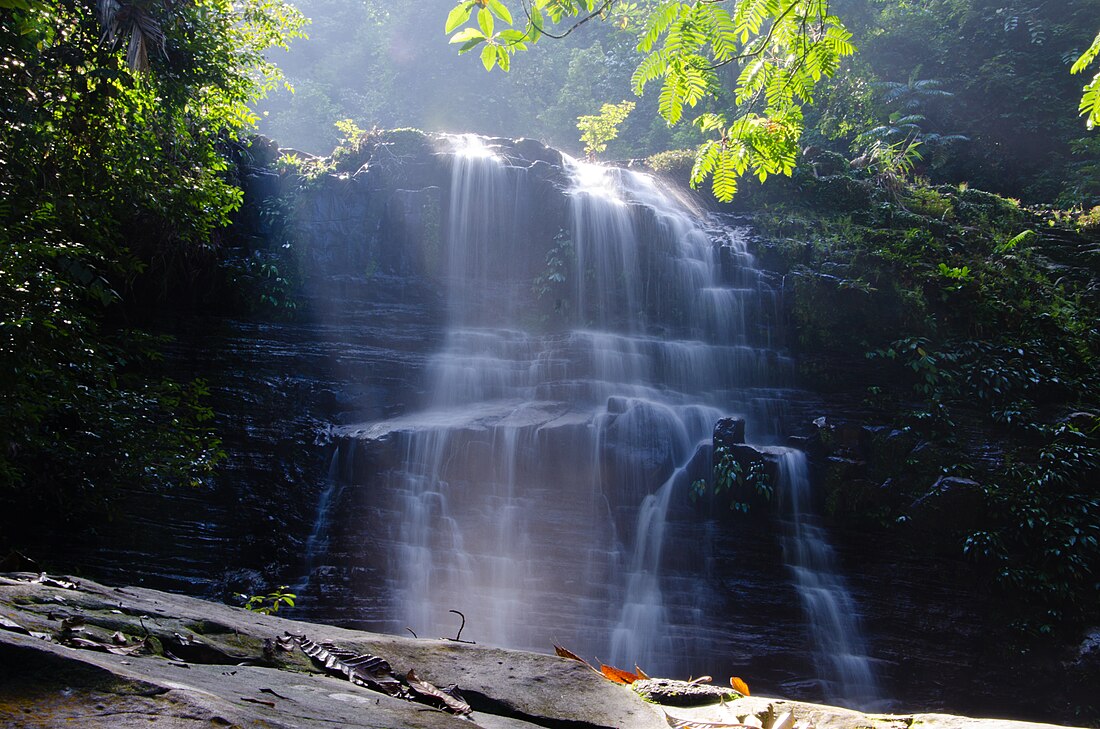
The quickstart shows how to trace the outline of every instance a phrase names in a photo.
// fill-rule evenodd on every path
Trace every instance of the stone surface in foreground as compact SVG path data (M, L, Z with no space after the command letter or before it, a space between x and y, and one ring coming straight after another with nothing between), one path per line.
M440 687L455 683L473 709L472 725L493 729L549 728L554 729L652 729L670 726L663 709L643 701L628 688L608 682L577 662L555 656L497 649L441 640L408 639L295 621L142 588L112 588L88 581L35 583L31 574L0 576L0 727L146 727L189 728L220 726L288 728L376 727L382 729L469 727L471 722L419 704L400 700L322 673L300 650L280 651L274 641L288 632L385 658L399 677L414 669L419 677ZM695 722L729 722L733 716L793 711L797 719L812 721L818 729L912 729L1021 729L1043 725L938 715L877 716L817 705L753 697L719 706L667 709L670 715ZM91 649L97 646L113 646L120 654ZM146 648L125 654L144 640Z

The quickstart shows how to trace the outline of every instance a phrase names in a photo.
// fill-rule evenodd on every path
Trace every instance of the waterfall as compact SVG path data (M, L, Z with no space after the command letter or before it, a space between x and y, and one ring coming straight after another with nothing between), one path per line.
M319 500L311 531L306 541L304 549L304 567L302 579L294 586L294 594L303 594L307 591L318 556L328 550L327 537L329 532L333 506L338 500L345 481L339 478L338 470L341 463L340 447L336 447L331 455L323 488Z
M342 549L363 554L361 590L379 594L375 609L385 617L368 627L433 637L455 635L460 610L467 618L464 640L543 651L554 643L663 676L705 672L708 661L726 669L738 637L721 627L721 606L730 604L710 573L714 564L687 499L691 481L709 474L713 425L719 418L740 413L759 443L776 443L783 434L787 403L792 399L793 361L781 346L777 292L747 250L748 227L731 218L702 213L669 193L651 176L566 159L554 190L477 136L452 138L450 183L443 210L441 294L447 308L444 339L425 366L423 401L400 416L343 428L362 504L362 526L343 539ZM560 304L551 310L531 283L545 273L542 251L533 257L520 242L557 240L553 268ZM530 219L549 191L562 202L557 230L529 232Z
M780 449L779 454L779 496L785 521L783 544L785 560L793 576L799 596L808 620L817 672L827 699L855 708L873 709L881 699L875 675L859 625L859 615L853 600L840 575L835 554L819 521L813 513L810 502L810 482L805 454L795 449Z

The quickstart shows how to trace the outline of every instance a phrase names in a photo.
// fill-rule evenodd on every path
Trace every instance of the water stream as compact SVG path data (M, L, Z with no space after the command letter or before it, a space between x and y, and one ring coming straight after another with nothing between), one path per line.
M705 547L670 516L685 504L689 484L709 471L712 430L717 419L739 413L756 443L779 443L791 390L794 363L781 347L778 296L747 250L745 225L694 210L646 175L568 160L567 223L556 235L560 294L554 321L548 320L516 247L539 199L520 170L476 137L457 137L444 225L446 339L427 367L423 406L395 419L362 424L354 432L371 467L357 478L367 499L364 515L371 550L385 555L372 588L387 591L383 628L400 633L407 626L422 636L453 635L459 609L470 619L463 637L485 643L545 651L555 641L626 667L636 664L664 676L697 671L700 657L712 654L713 582ZM818 593L837 603L832 614L855 614L819 526L800 507L805 474L801 455L784 449L781 461L791 484L792 514L785 545L791 568L810 621L821 671L838 675L834 700L865 701L874 689L849 662L828 655L865 656L856 621L820 617ZM323 545L319 525L309 544Z

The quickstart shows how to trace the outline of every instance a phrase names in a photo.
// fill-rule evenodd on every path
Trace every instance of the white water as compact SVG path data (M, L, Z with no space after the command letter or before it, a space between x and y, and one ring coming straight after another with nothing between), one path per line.
M810 493L811 484L805 454L795 449L779 449L779 480L778 489L785 530L783 541L785 560L791 572L808 621L817 673L827 699L858 708L873 709L882 698L859 624L859 613L838 569L836 555L819 520L813 512Z
M665 676L692 669L696 657L712 654L705 629L708 573L702 557L672 573L667 567L669 544L705 551L692 534L677 533L670 511L685 508L688 484L709 471L709 445L716 420L740 413L759 442L778 439L793 376L793 362L777 345L778 298L746 249L746 228L693 211L645 175L566 160L571 182L566 236L572 243L567 320L548 325L533 315L532 276L516 247L538 198L523 176L477 137L457 137L444 232L448 326L444 346L429 362L425 406L398 419L365 425L364 433L390 446L370 455L375 474L365 486L378 517L366 529L388 554L385 583L368 586L393 593L389 628L397 632L409 626L422 637L454 636L460 609L469 619L463 638L510 647L546 650L553 641L626 667L636 664ZM831 563L806 565L809 572L832 570Z

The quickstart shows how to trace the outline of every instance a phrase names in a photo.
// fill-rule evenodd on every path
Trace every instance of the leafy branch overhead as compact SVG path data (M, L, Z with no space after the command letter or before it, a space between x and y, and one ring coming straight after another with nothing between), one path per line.
M1100 121L1100 71L1083 87L1079 110L1081 115L1085 116L1088 128L1093 129ZM1075 62L1071 68L1071 73L1075 74L1083 72L1091 66L1100 52L1100 34L1098 34L1091 44Z
M682 121L686 110L717 99L722 89L720 70L728 66L738 71L734 92L735 109L727 113L702 113L693 122L712 138L698 149L691 178L695 187L711 177L714 196L727 201L736 193L738 177L750 173L762 181L770 175L792 173L803 127L802 104L812 102L815 84L837 72L842 58L856 52L849 32L830 10L827 0L745 0L736 4L703 0L684 2L673 0L660 3L649 15L636 48L643 56L632 77L634 93L641 95L650 83L660 83L658 112L670 127ZM462 53L483 45L482 60L488 70L497 65L507 72L511 56L542 36L561 37L549 32L546 24L579 17L561 36L609 10L614 0L599 4L593 0L536 0L530 5L520 0L525 20L524 30L495 30L495 19L512 26L512 15L500 0L466 0L450 11L445 28ZM476 11L476 26L468 25Z

